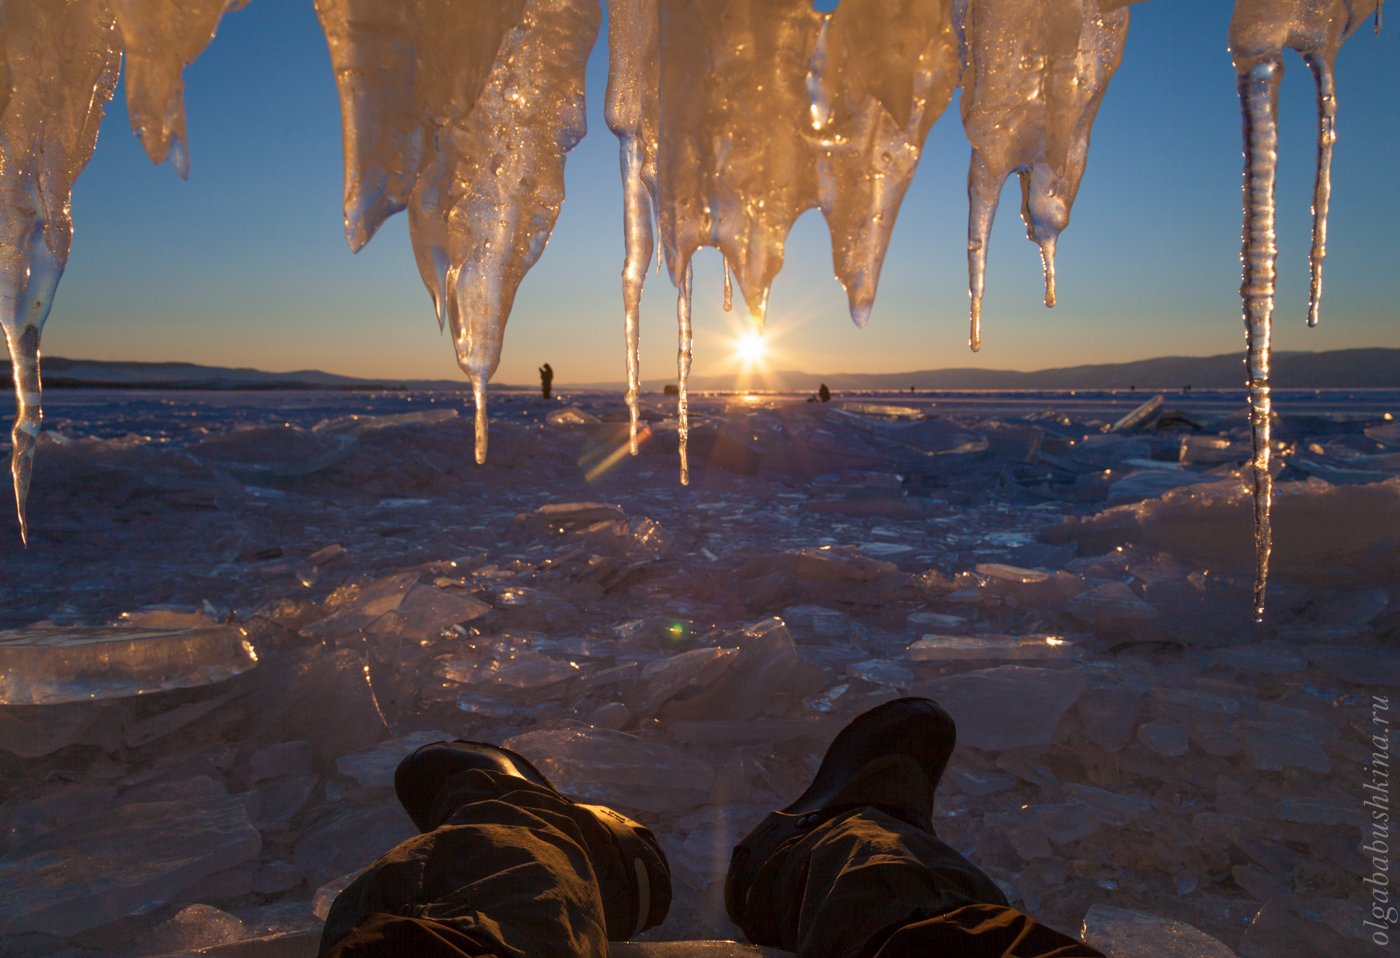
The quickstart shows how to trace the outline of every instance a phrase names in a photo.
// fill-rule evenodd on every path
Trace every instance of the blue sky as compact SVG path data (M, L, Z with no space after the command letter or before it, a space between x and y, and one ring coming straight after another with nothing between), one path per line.
M1240 119L1226 39L1229 5L1222 0L1149 0L1134 6L1125 56L1095 123L1087 174L1057 256L1059 306L1043 308L1039 257L1019 221L1019 188L1008 181L992 239L981 353L966 349L966 144L955 101L931 132L916 179L901 209L870 325L856 330L831 269L829 240L819 212L805 213L790 237L785 268L773 290L767 335L778 367L815 372L897 371L956 366L1027 369L1163 355L1207 355L1243 349L1239 301ZM411 257L405 215L395 216L360 254L350 255L342 233L340 116L328 55L309 0L260 0L224 20L212 45L186 72L191 179L149 163L129 128L121 87L106 117L96 152L74 191L75 242L43 341L46 355L106 359L180 360L281 370L308 368L382 378L458 377L451 342L441 335ZM1394 27L1375 37L1367 24L1342 49L1338 65L1339 122L1321 327L1305 329L1314 137L1314 86L1301 58L1289 55L1282 89L1277 348L1319 350L1400 344L1400 253L1392 230L1400 215L1394 168L1400 148L1400 59ZM558 385L623 378L621 311L622 216L616 142L601 119L607 52L600 41L589 67L589 134L568 160L565 205L549 247L519 291L496 381L529 384L544 360L554 365ZM720 374L735 366L729 342L739 320L720 310L720 256L707 250L697 258L695 372ZM652 388L675 375L674 291L664 274L648 279L642 322L642 375Z

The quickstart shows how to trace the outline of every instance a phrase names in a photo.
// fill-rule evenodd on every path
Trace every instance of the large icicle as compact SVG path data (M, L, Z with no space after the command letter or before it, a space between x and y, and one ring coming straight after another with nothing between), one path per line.
M353 248L367 240L382 219L407 204L415 257L441 323L451 327L459 365L471 381L476 399L477 463L486 461L486 385L499 362L505 327L519 283L543 251L562 203L564 158L583 135L586 124L583 91L585 65L601 19L598 5L584 0L425 0L387 4L377 0L316 0L340 88L345 126L347 235Z
M968 249L971 308L970 347L980 349L980 322L988 241L1003 182L1013 172L1019 174L1023 197L1022 216L1030 239L1040 247L1044 266L1047 307L1055 304L1054 254L1058 235L1066 226L1085 168L1092 124L1109 82L1121 59L1130 16L1123 0L967 0L963 23L964 91L961 103L964 127L973 149L968 182L969 204Z
M0 173L0 320L11 360L18 411L12 433L11 468L21 537L27 542L26 502L41 417L40 334L69 254L73 232L70 203L73 183L91 156L106 103L114 91L120 59L110 10L105 0L70 0L51 3L0 3Z
M831 233L835 274L846 290L851 317L858 326L864 326L872 308L881 267L901 202L911 181L928 131L950 103L959 75L958 47L949 0L843 0L824 29L811 63L810 137L816 152L821 207Z
M659 7L656 197L661 244L672 281L680 288L698 248L711 245L723 253L727 285L731 270L754 323L762 328L772 283L782 264L787 234L802 211L820 207L831 231L835 274L847 291L852 319L861 326L868 318L894 221L929 128L951 100L959 66L949 0L845 0L833 15L816 14L807 0L664 0Z
M110 0L126 55L126 92L131 123L153 163L169 161L183 179L188 177L189 164L183 91L183 71L208 45L224 12L243 8L250 0Z
M782 264L786 236L799 214L817 204L816 172L808 141L810 106L805 80L821 18L806 0L667 0L660 9L658 215L663 249L672 280L678 287L696 249L713 245L725 255L751 316L760 323L765 316L769 289Z
M1379 0L1237 0L1230 28L1230 45L1237 74L1243 121L1244 159L1242 250L1243 274L1241 289L1247 348L1246 362L1252 442L1252 476L1255 553L1254 612L1257 620L1264 615L1271 548L1271 339L1276 276L1275 199L1278 136L1277 105L1283 48L1290 47L1302 53L1317 79L1319 94L1318 161L1315 184L1309 324L1315 326L1320 298L1330 180L1330 155L1334 139L1335 99L1332 76L1336 53L1342 43L1366 17L1379 13Z
M640 375L638 354L641 294L656 243L654 224L658 107L658 13L655 0L608 0L610 65L605 122L618 138L624 201L625 262L622 275L625 325L627 384L626 401L629 411L629 446L632 456L638 453Z

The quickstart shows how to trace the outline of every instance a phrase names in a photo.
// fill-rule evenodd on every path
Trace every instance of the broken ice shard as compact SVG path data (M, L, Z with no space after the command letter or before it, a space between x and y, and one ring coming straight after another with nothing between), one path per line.
M1029 238L1040 247L1044 269L1046 307L1055 305L1054 253L1058 236L1066 226L1085 168L1092 124L1109 82L1121 60L1129 19L1127 5L1111 0L1079 0L1051 4L1030 0L967 0L963 24L964 90L961 106L964 127L973 149L968 182L969 204L968 251L971 306L970 347L980 349L980 320L988 242L1003 182L1013 171L1019 175L1023 198L1022 212Z
M1241 289L1247 348L1246 365L1253 455L1251 461L1254 514L1255 565L1254 610L1256 618L1263 617L1272 542L1270 523L1272 503L1270 362L1276 273L1275 202L1278 137L1278 89L1283 69L1282 50L1288 46L1301 52L1317 79L1319 95L1319 150L1315 186L1309 325L1316 324L1320 299L1322 262L1325 255L1326 216L1330 193L1330 162L1336 106L1333 85L1333 68L1338 47L1368 15L1379 15L1379 0L1326 0L1320 3L1304 3L1299 0L1237 0L1230 27L1230 40L1243 116L1244 156L1244 218L1242 230L1243 279Z
M41 704L131 696L156 691L214 684L249 670L258 663L255 649L238 627L150 629L144 628L60 628L50 626L0 633L0 705Z
M183 94L183 70L209 45L224 11L243 8L249 0L182 0L178 4L165 0L112 0L112 6L126 59L126 82L128 109L132 125L153 163L169 161L183 179L188 177L189 166Z
M543 252L562 202L564 157L585 134L584 69L600 23L599 7L585 0L473 0L466 2L435 0L386 4L371 0L317 0L316 6L327 38L341 99L346 163L346 230L352 250L364 245L384 218L407 205L415 258L441 324L450 326L459 364L472 383L476 409L476 461L484 463L487 452L486 385L499 363L504 331L518 285Z
M70 204L74 181L91 156L104 109L113 92L120 63L111 14L105 0L74 0L64 3L0 3L0 319L12 364L17 410L13 429L11 467L21 537L27 541L25 507L41 420L40 337L69 254L73 232Z

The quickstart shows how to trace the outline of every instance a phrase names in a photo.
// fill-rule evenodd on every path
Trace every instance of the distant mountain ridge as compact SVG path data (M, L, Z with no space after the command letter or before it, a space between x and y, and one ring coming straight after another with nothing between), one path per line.
M1028 371L952 368L893 373L845 373L815 374L797 371L774 371L755 378L749 385L757 390L814 391L822 381L831 389L846 391L965 390L1156 389L1244 389L1245 372L1239 352L1205 357L1162 357L1119 363L1093 364ZM1272 357L1272 383L1275 388L1377 388L1400 389L1400 349L1377 347L1316 352L1275 352ZM736 376L723 376L691 376L690 388L700 390L735 389Z
M749 388L778 391L814 391L820 382L842 391L967 390L1152 389L1238 389L1244 386L1244 371L1239 353L1202 357L1161 357L1121 363L1093 364L1028 371L953 368L893 373L809 373L801 371L770 371L743 383ZM276 372L175 362L104 361L46 357L43 361L44 383L51 388L144 388L151 389L466 390L469 384L463 380L370 380L311 370ZM1274 388L1400 388L1400 349L1377 347L1316 352L1275 352L1272 357ZM696 390L727 390L737 388L737 376L691 376L690 387ZM622 389L621 382L572 383L562 377L557 384L562 389ZM658 391L663 383L651 382L648 387ZM535 389L534 385L498 388Z

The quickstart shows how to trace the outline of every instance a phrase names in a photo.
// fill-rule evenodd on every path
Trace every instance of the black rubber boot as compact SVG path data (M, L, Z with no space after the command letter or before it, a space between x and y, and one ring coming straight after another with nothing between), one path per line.
M624 941L664 921L671 899L670 870L664 854L649 828L607 807L578 803L558 792L531 762L516 752L492 744L459 740L438 742L421 747L402 760L395 772L395 788L399 800L420 831L428 832L442 825L457 809L454 784L465 773L480 771L521 779L557 795L564 804L593 819L601 829L582 828L587 853L599 879L609 940Z
M888 702L858 716L838 734L829 747L810 786L797 800L782 810L770 813L735 847L726 880L725 897L728 914L756 942L774 941L774 935L752 925L748 905L761 869L780 847L841 813L857 808L875 808L931 833L933 796L954 748L957 733L952 718L931 699L905 698Z

